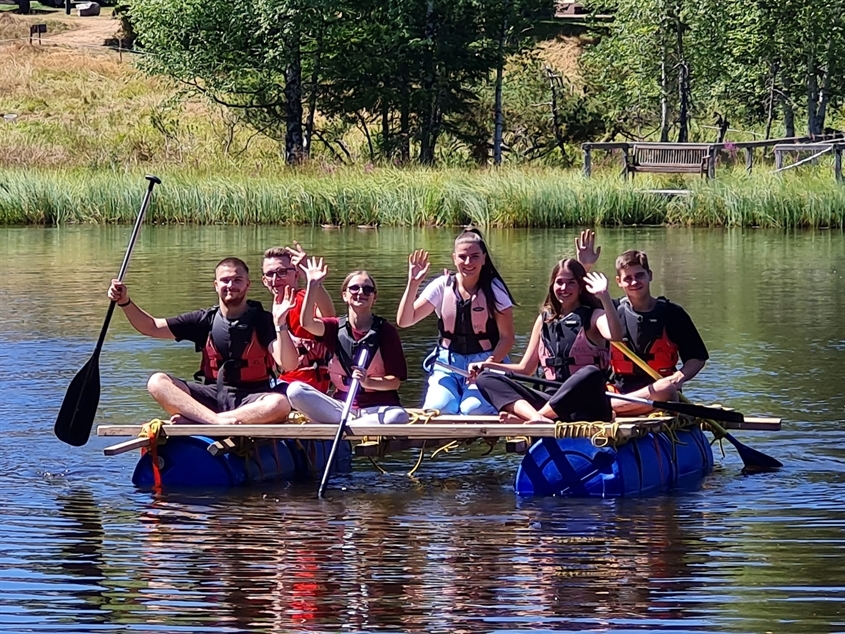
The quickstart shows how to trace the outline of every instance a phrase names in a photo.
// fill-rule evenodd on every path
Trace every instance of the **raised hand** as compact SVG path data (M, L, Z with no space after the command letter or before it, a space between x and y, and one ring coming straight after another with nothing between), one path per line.
M275 324L280 326L285 324L288 313L293 308L296 291L293 287L287 286L282 293L274 288L274 298L272 308L272 313Z
M307 282L310 284L314 283L315 284L320 283L326 277L328 270L322 258L308 258L305 265L300 267L306 275Z
M584 279L587 291L594 295L598 296L608 293L608 280L603 274L595 272L589 272Z
M285 251L291 256L291 262L292 266L298 269L301 268L301 264L307 258L307 254L298 241L294 240L293 243L294 247L285 247Z
M601 247L595 248L595 232L590 230L582 230L579 235L575 240L576 257L579 262L589 271L592 266L598 261L601 251Z
M122 282L116 279L113 279L108 290L108 298L118 304L125 304L128 300L129 297L127 288Z
M408 259L409 263L409 269L408 273L409 281L418 282L424 280L430 268L430 264L428 252L424 250L416 250L410 254Z

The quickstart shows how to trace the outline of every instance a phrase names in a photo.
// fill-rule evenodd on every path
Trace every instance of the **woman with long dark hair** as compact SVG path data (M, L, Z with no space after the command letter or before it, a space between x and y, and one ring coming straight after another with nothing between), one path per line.
M444 414L486 414L495 412L494 408L482 398L475 384L432 361L438 361L467 371L471 363L484 361L505 362L514 342L514 330L512 308L515 302L506 284L493 263L485 241L477 229L468 229L457 236L454 245L453 259L457 273L446 273L429 283L417 298L417 292L430 268L428 252L416 249L409 257L408 282L397 312L397 324L402 328L410 327L433 313L437 314L440 337L437 348L429 359L432 364L423 408L437 410Z
M608 281L605 276L595 272L587 274L582 264L574 259L564 259L557 262L551 273L548 292L535 323L525 352L520 362L511 364L486 361L472 365L472 373L480 372L475 380L483 396L500 412L502 419L538 422L585 420L611 420L612 414L609 401L604 395L610 356L607 340L622 340L623 327L608 291ZM531 375L540 367L545 378L563 383L560 388L550 388L546 391L536 390L499 373L481 370L487 369L511 372L515 374Z

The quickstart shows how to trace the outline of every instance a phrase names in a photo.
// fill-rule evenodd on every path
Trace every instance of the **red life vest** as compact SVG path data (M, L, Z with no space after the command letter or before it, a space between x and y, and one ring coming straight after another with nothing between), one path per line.
M485 293L480 290L469 299L463 299L458 288L456 276L452 274L447 276L438 322L438 328L440 335L440 345L457 354L468 355L493 350L498 342L499 334L493 311L488 305Z
M299 354L299 363L296 369L280 374L279 380L287 382L299 381L307 383L323 392L327 392L330 384L328 365L330 354L325 344L316 340L314 335L302 327L300 318L306 292L303 288L296 291L294 299L294 305L288 313L287 322L291 339Z
M589 327L594 309L586 306L580 306L570 314L552 319L550 313L544 313L538 352L540 364L547 379L564 381L581 368L593 365L604 371L609 367L610 354L607 345L599 346L590 341L585 332Z
M227 326L230 333L230 342L225 359L214 339L215 321L225 319L220 315L219 307L215 307L211 316L212 323L206 343L202 350L202 357L200 370L197 374L204 379L207 384L216 383L236 387L245 384L268 383L273 376L274 361L268 349L259 343L254 323L263 309L260 304L250 302L250 306L241 318ZM220 371L225 365L223 376L219 377Z
M666 333L666 315L669 302L666 298L661 296L657 300L654 308L647 313L639 313L634 310L626 297L621 300L618 307L618 312L626 332L623 340L627 346L662 376L669 376L675 372L679 358L677 345L670 340ZM611 367L615 375L624 375L645 374L621 352L614 347L611 352Z
M347 315L338 318L338 339L335 349L335 353L329 362L328 369L332 381L337 391L344 393L348 391L350 382L350 377L362 348L368 348L367 362L365 366L366 376L381 377L385 376L385 368L380 349L380 330L385 321L382 317L374 315L372 326L362 339L355 340ZM366 391L363 387L359 389Z

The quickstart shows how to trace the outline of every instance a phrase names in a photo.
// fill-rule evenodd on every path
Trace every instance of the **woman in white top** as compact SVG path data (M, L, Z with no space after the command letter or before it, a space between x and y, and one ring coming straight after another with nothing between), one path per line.
M397 312L397 325L402 328L410 327L434 312L438 316L439 343L431 358L467 371L471 363L484 361L505 362L514 342L514 330L512 308L515 302L505 283L496 269L480 232L471 228L461 233L455 240L453 259L458 273L442 275L427 285L417 299L417 292L430 267L428 252L421 250L414 251L409 257L408 283ZM433 365L423 408L439 410L441 414L495 414L495 410L480 394L474 383L468 383L465 378L441 366Z

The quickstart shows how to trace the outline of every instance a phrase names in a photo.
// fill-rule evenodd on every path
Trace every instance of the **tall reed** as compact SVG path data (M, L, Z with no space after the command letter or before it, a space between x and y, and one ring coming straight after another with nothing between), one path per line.
M691 178L682 181L688 193L668 196L651 191L680 181L638 177L634 184L610 177L584 179L578 172L549 169L509 168L498 170L351 168L326 172L316 168L284 171L275 176L235 174L225 176L184 170L161 174L164 184L156 190L148 221L166 224L254 224L415 226L475 224L485 226L530 227L655 224L694 226L845 227L845 186L835 183L829 174L747 176L724 171L714 182ZM88 223L128 223L134 220L145 183L140 172L23 170L0 170L0 225Z

